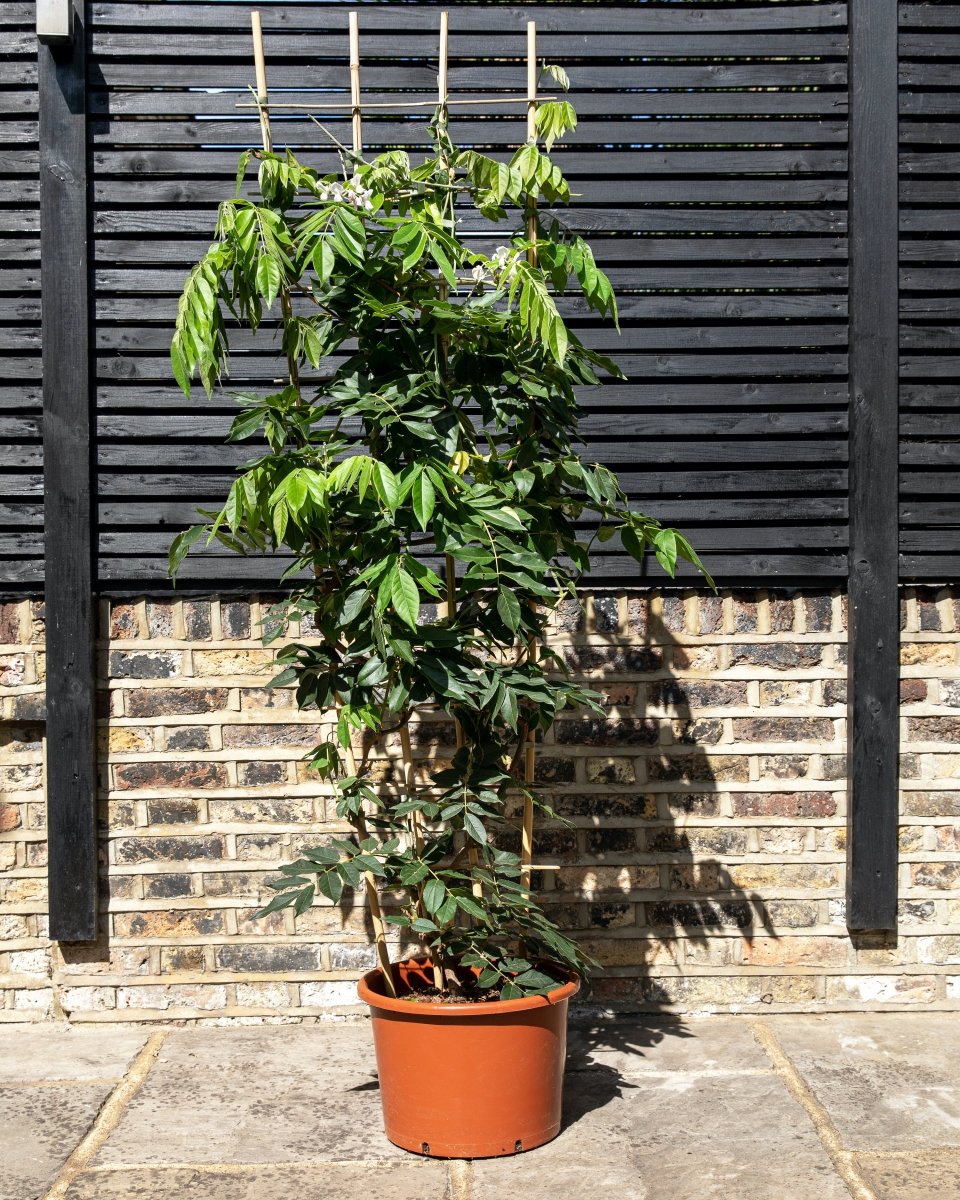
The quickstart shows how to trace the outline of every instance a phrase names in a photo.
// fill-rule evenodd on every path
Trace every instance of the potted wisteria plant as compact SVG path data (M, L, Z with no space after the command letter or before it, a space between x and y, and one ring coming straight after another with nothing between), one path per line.
M373 1013L388 1136L403 1147L437 1156L506 1154L543 1143L558 1132L567 1002L587 964L577 946L553 923L530 884L530 813L549 809L531 771L534 744L566 706L597 710L597 695L567 676L544 640L551 614L589 568L592 545L615 538L639 562L651 550L671 576L680 557L703 569L683 535L632 509L613 473L577 455L578 387L598 384L598 370L622 378L614 363L584 345L564 321L558 299L573 289L593 311L617 321L614 292L587 245L554 211L571 193L549 147L577 121L569 102L541 105L536 136L505 162L453 146L440 108L429 128L433 146L418 164L396 150L368 160L342 148L343 174L322 176L289 153L249 152L241 156L237 196L220 204L215 241L185 282L172 345L173 372L187 396L195 374L209 393L226 371L231 327L257 328L274 313L286 383L270 392L240 395L229 441L257 443L218 513L177 537L170 554L174 575L192 544L215 539L240 554L286 553L285 596L272 617L308 622L314 633L279 650L276 685L295 685L299 708L333 716L334 735L319 740L309 764L336 796L336 812L348 829L281 867L264 912L338 902L346 888L364 893L380 964L359 986ZM411 754L411 729L431 718L447 722L451 753L424 779ZM457 217L470 204L492 223L515 220L490 253L464 241ZM399 787L373 783L369 747L389 736L402 750ZM259 199L238 196L251 157L259 161ZM390 961L395 944L406 946L408 958ZM513 852L521 823L525 855Z

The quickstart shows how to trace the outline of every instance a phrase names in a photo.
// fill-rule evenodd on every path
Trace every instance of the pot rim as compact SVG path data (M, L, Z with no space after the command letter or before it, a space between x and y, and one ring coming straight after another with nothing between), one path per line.
M569 971L570 980L544 995L527 996L516 999L474 1003L445 1004L434 1001L412 1003L390 997L378 990L376 986L382 979L380 969L376 968L364 974L358 984L359 998L372 1008L405 1014L411 1017L424 1016L447 1018L486 1017L535 1009L558 1004L568 1000L579 991L581 979L575 972ZM414 957L392 965L395 969L407 962L422 966L429 964L430 959Z

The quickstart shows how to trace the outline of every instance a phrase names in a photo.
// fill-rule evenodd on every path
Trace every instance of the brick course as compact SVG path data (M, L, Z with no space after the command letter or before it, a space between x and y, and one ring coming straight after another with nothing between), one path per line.
M823 1011L856 1008L960 1008L960 592L930 588L904 590L901 688L903 763L899 939L850 940L844 922L846 678L844 597L825 593L605 593L561 606L551 641L570 668L602 693L606 716L565 714L540 750L537 775L554 808L570 825L538 828L536 860L559 869L534 874L541 898L602 964L591 985L588 1002L613 1009L695 1011ZM95 947L56 947L47 942L42 728L43 696L42 607L28 601L0 604L0 1020L277 1019L312 1020L353 1005L355 977L372 963L363 898L255 919L271 870L338 826L327 795L302 762L304 750L330 731L330 722L297 712L288 688L271 692L272 656L257 640L266 599L200 597L115 602L102 610L100 743L103 935ZM431 720L412 731L421 774L453 753L450 723ZM378 779L393 779L396 748L388 744L373 756Z

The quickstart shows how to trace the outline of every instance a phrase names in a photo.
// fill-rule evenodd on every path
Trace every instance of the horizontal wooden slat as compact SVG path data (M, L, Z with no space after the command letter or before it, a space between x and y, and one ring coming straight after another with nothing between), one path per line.
M765 31L841 29L846 23L846 4L768 5L750 8L717 9L710 5L685 5L681 11L671 7L604 5L603 26L609 33L625 31L644 34L713 32L726 35L741 30L754 34ZM249 10L240 4L172 4L94 3L90 11L94 28L131 29L146 26L165 29L178 28L220 30L245 24ZM265 1L261 6L264 30L300 28L329 32L337 21L345 29L344 4L337 6ZM451 27L474 32L523 32L531 11L527 6L449 5ZM362 8L361 29L382 32L407 31L419 33L437 31L438 14L428 6L369 6ZM539 30L563 34L570 30L572 20L592 21L596 13L587 8L574 15L560 7L539 6L536 15Z

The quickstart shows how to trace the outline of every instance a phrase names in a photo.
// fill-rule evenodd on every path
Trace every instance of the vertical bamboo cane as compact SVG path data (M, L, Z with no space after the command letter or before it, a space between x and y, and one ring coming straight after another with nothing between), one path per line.
M383 977L386 991L388 995L395 998L397 994L392 972L390 956L386 942L385 927L380 906L376 880L372 872L364 872L365 895L374 931L376 950L379 968ZM353 820L359 841L364 841L369 835L362 809ZM348 772L352 775L357 774L357 763L351 743L344 749Z
M258 107L263 150L272 153L272 134L270 124L269 108L264 107L268 102L268 91L266 75L264 47L260 13L255 11L251 13L251 21L255 66ZM279 296L282 317L285 324L292 318L292 306L289 289L281 286ZM291 385L299 389L299 366L295 355L287 350L288 374Z
M403 763L404 786L409 799L416 790L415 772L408 723L403 723L400 729L401 748ZM420 813L415 812L410 815L416 851L422 854L423 842ZM434 985L439 992L443 992L444 977L441 965L435 962L432 966ZM423 887L421 883L417 888L418 895L417 910L421 917L426 915L423 904Z
M362 151L362 119L361 106L359 38L358 15L357 11L350 11L349 16L349 41L353 147L355 154L360 155Z
M395 998L396 994L375 877L369 872L364 875L366 897L375 935L378 961L388 995ZM357 12L350 12L349 17L351 100L353 107L353 149L356 154L362 154L362 129L360 106L359 41ZM356 829L361 840L367 836L365 819L361 810L356 819ZM348 772L356 774L356 761L351 744L346 749Z
M251 20L255 65L258 108L263 148L267 151L272 151L272 140L269 113L263 106L267 103L268 98L261 18L259 11L252 11Z
M538 78L537 71L536 38L536 23L530 20L527 25L527 142L536 144L537 138L536 123ZM520 884L529 893L533 852L534 807L530 795L525 793L522 820L521 871ZM524 783L529 788L535 779L536 753L535 732L529 731L524 754ZM537 234L536 207L536 196L528 196L526 201L527 217L526 221L528 242L535 243ZM528 644L528 657L530 662L536 662L537 656L536 638L531 638ZM537 258L535 244L527 250L527 260L532 265L536 265Z

